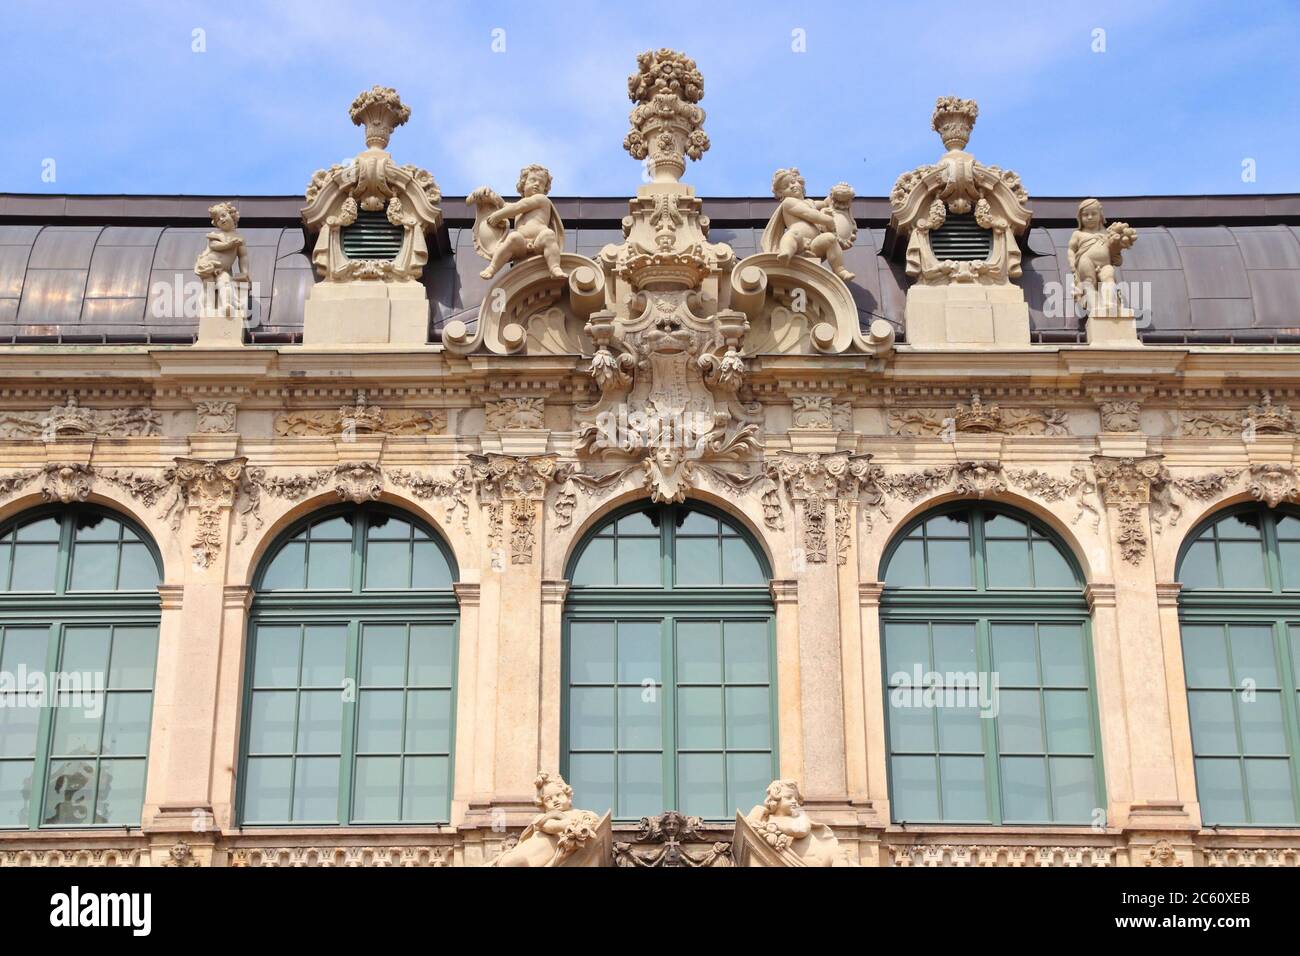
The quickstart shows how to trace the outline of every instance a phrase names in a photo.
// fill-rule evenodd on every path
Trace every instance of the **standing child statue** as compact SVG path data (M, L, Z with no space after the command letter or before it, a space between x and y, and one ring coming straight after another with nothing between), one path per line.
M234 283L247 280L247 253L244 239L236 231L240 214L231 202L213 204L208 211L215 230L206 234L207 247L197 258L193 271L205 282L205 301L216 307L227 309L234 303ZM238 272L233 268L238 264Z
M1107 226L1101 202L1093 197L1080 202L1077 213L1078 228L1073 232L1068 245L1068 257L1075 284L1073 294L1075 301L1086 305L1089 314L1113 314L1121 303L1116 270L1121 264L1123 250L1131 247L1136 239L1136 231L1125 222L1115 222ZM1095 308L1099 300L1101 308Z
M778 169L772 179L772 190L779 203L762 235L762 251L774 253L787 262L797 255L826 261L834 273L847 283L856 276L843 265L843 250L851 246L856 235L856 226L848 212L848 203L852 198L852 189L845 184L839 184L827 199L816 202L805 197L805 182L797 168Z
M542 255L552 276L562 279L561 254L563 246L563 226L557 210L548 196L552 181L549 171L540 165L532 164L521 169L517 185L521 198L514 203L504 203L500 196L487 186L479 187L467 197L467 204L475 206L477 215L472 232L476 251L490 262L480 273L481 278L490 279L506 264L512 261ZM508 222L514 219L513 230Z

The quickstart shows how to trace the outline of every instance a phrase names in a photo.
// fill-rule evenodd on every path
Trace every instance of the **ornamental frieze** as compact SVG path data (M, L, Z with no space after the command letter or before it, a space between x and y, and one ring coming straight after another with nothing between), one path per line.
M69 395L64 405L51 407L47 410L19 411L0 411L0 439L19 439L40 438L47 441L73 437L150 437L161 435L161 419L158 412L148 407L110 409L93 409L80 406L74 395Z
M1056 407L1038 408L1002 408L998 403L984 404L979 391L974 391L968 403L960 403L948 409L929 407L905 407L891 410L888 417L889 430L892 434L908 437L923 437L949 435L956 433L994 433L1056 437L1069 435L1068 417L1064 411Z
M1259 400L1240 411L1184 409L1179 412L1180 428L1179 432L1182 436L1205 438L1238 438L1248 441L1259 435L1293 435L1297 433L1297 421L1289 405L1275 405L1269 392L1260 392Z
M447 413L440 409L387 409L368 403L365 390L358 390L353 404L340 406L337 410L298 410L284 412L276 418L274 425L275 434L282 437L329 436L361 434L416 435L441 434L447 429Z

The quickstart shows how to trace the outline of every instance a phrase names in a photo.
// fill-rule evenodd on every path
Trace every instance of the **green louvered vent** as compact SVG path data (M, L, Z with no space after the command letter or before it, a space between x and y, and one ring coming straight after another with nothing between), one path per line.
M975 261L987 259L991 253L992 233L980 227L976 222L973 214L955 215L950 213L941 227L930 234L931 247L936 258L940 260Z
M342 230L342 243L344 252L350 260L394 260L401 248L404 228L390 224L384 211L360 211L355 222Z

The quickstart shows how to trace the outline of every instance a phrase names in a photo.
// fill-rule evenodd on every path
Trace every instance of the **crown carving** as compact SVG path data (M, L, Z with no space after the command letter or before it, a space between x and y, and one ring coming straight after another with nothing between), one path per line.
M1295 421L1290 408L1286 405L1274 406L1269 392L1261 392L1260 402L1248 406L1246 420L1254 422L1254 429L1257 434L1282 434L1295 432L1296 428Z
M1001 412L999 405L995 403L985 407L978 391L973 391L970 402L957 405L954 414L955 426L958 432L978 432L985 433L1001 431L1003 427Z

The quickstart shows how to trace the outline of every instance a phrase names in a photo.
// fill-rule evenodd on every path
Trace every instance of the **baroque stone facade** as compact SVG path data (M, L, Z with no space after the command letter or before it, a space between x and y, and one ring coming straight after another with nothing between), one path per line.
M391 160L387 139L411 114L394 91L375 86L351 105L368 147L351 163L315 173L301 214L314 273L301 342L262 343L230 331L243 306L205 307L197 345L124 345L101 357L83 347L5 345L6 388L0 394L0 519L37 509L91 504L126 516L157 547L162 573L149 765L139 829L0 829L0 866L321 866L590 865L1141 866L1300 864L1300 827L1203 827L1180 636L1178 565L1190 532L1210 516L1245 501L1275 509L1300 499L1294 403L1300 395L1300 347L1143 345L1132 312L1108 290L1147 224L1106 223L1096 199L1080 204L1069 270L1087 284L1085 321L1109 323L1082 343L1030 343L1020 244L1035 213L1020 177L964 152L978 111L973 101L940 97L931 121L947 150L938 163L903 173L889 195L887 239L910 286L901 323L864 312L850 253L870 238L852 187L827 183L812 201L793 165L773 176L776 199L761 245L746 256L712 233L704 202L682 178L707 150L702 77L689 57L666 49L643 54L628 86L634 106L624 148L647 166L615 241L570 252L548 171L524 156L515 203L483 186L460 205L443 200L429 172ZM390 506L432 528L452 559L457 625L449 820L438 826L247 827L238 807L251 612L267 556L314 511L343 504ZM882 606L890 600L884 570L901 536L920 516L960 501L1015 511L1063 547L1082 575L1105 800L1087 825L909 824L893 812ZM637 502L667 507L704 503L735 522L765 562L773 623L775 783L708 823L665 805L639 823L573 807L571 790L556 774L565 762L564 613L579 545L618 508ZM481 307L429 325L424 270L452 253L445 231L452 210L472 241L454 254L483 256ZM195 268L206 283L238 286L245 255L236 207L222 203ZM979 257L954 258L953 223L978 240Z

